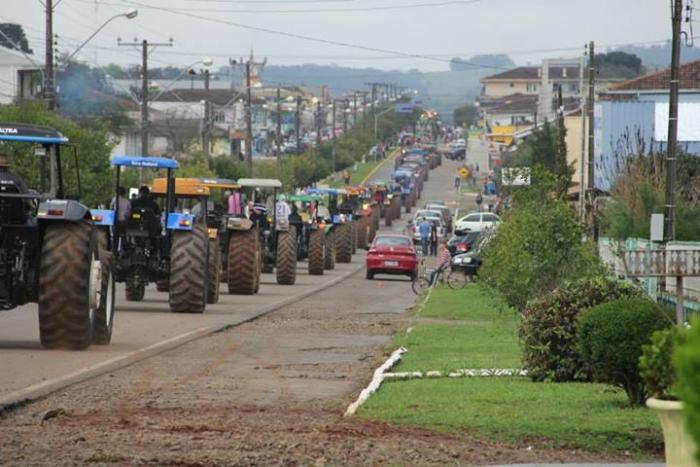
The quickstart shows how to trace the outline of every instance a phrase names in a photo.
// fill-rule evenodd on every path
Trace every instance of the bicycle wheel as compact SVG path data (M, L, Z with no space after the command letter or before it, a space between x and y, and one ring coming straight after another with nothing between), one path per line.
M412 283L412 288L413 292L417 295L421 295L425 293L430 287L430 283L429 279L423 276L418 276Z
M452 289L460 289L465 287L469 280L467 275L461 271L450 271L446 279L447 285Z

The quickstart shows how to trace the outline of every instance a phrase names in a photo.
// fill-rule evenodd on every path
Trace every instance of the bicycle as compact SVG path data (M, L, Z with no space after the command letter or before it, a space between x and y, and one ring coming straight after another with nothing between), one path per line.
M429 289L436 287L441 282L446 283L450 289L463 289L471 279L464 271L458 270L451 270L445 274L447 269L440 270L433 276L435 269L429 269L421 268L421 272L417 276L412 282L412 290L416 295L420 295L424 293Z

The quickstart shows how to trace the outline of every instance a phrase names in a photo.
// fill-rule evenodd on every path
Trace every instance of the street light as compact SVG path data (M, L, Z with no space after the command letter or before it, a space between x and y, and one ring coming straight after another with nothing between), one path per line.
M106 21L94 32L66 59L66 62L70 62L71 59L91 40L103 29L112 21L118 18L123 17L129 19L133 19L138 16L138 10L134 8L130 8L124 13L118 14L113 16Z
M153 98L150 100L155 101L171 88L181 77L190 72L191 68L199 64L208 67L213 65L213 59L208 57L197 61L185 67L183 71L173 80L169 83Z

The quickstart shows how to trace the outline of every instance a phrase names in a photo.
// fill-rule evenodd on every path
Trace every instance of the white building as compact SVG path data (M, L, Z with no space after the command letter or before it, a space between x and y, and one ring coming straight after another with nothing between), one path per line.
M4 47L0 47L0 104L9 104L21 99L32 99L41 95L41 91L42 79L40 69L30 60L21 53Z

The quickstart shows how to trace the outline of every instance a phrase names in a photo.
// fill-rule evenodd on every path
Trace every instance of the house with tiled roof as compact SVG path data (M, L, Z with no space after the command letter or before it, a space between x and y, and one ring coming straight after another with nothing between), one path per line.
M595 109L595 121L596 135L595 144L596 186L606 191L613 182L626 158L633 154L658 152L665 151L668 136L670 69L666 69L613 85L599 96ZM700 156L700 60L680 65L679 94L678 141L679 148L689 154Z

